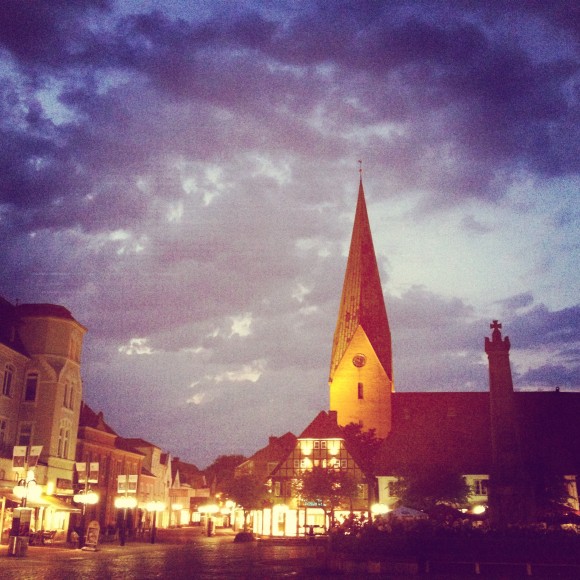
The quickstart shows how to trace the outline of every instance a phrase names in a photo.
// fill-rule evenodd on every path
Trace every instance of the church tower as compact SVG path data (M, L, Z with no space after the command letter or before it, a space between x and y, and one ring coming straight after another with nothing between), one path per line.
M490 409L491 426L492 466L490 475L489 508L491 521L497 526L506 526L510 524L528 523L534 516L534 505L533 488L523 462L519 425L520 419L516 402L509 359L510 344L509 337L502 338L501 331L502 325L495 319L490 326L492 330L491 340L485 337L485 349L489 362Z
M337 412L338 424L342 426L352 422L360 424L364 430L375 429L375 435L379 438L385 438L391 430L391 394L393 387L391 336L367 212L361 173L356 212L331 357L329 382L330 392L330 410Z

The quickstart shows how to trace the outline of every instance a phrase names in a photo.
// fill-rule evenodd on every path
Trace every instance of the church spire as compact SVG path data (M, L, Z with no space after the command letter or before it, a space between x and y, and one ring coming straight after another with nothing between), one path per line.
M392 362L391 336L368 217L364 192L361 166L357 205L339 311L331 355L330 382L359 326L365 332L373 348L391 383L393 379Z

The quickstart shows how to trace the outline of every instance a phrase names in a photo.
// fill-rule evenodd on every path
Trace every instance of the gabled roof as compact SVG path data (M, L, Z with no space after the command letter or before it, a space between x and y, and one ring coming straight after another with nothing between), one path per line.
M135 447L148 447L160 449L160 447L145 440L141 438L126 438L126 440L129 444L134 446Z
M81 408L79 420L79 429L83 427L88 427L107 433L114 435L118 435L104 420L104 416L102 412L96 413L92 410L86 402L82 401L81 404Z
M328 411L330 412L321 411L299 436L298 439L331 439L333 438L344 439L343 433L337 422L337 416L336 411Z
M251 473L256 477L265 478L270 475L272 469L272 464L276 463L276 466L290 454L296 443L296 436L290 432L288 432L280 437L270 436L268 445L259 450L236 468L236 474Z
M173 482L179 472L179 479L181 484L186 484L193 488L205 486L205 477L194 464L184 462L178 458L174 458L171 463L172 479ZM198 484L202 483L202 485Z
M392 363L391 336L376 257L368 218L362 180L359 185L358 199L340 305L337 323L334 336L331 358L330 375L331 379L358 327L361 326L369 339L388 377L393 380Z

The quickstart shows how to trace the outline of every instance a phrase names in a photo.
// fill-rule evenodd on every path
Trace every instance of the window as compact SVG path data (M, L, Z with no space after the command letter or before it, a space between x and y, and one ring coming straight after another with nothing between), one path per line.
M489 480L487 479L476 479L473 486L475 495L483 495L487 496L488 494L488 486Z
M342 469L346 469L347 467L347 459L341 459L340 462L340 466Z
M314 449L320 449L320 441L316 440L315 442L314 440Z
M0 450L7 438L7 419L3 418L0 417Z
M66 382L64 387L64 391L63 406L69 409L74 409L75 389L75 383L70 384Z
M10 365L6 365L4 374L2 394L5 396L10 397L12 396L12 381L14 372L14 368Z
M358 399L361 400L364 398L363 393L363 384L364 383L360 382L358 384Z
M32 402L36 400L38 381L38 373L30 374L26 377L25 390L25 395L24 400L28 402Z
M274 481L274 494L276 497L280 497L281 493L281 483L280 481L276 481L275 483Z
M72 424L69 420L62 420L60 424L58 445L57 452L57 457L68 458L70 448L70 444Z
M300 468L300 460L298 459L294 459L293 464L294 468L296 469Z
M18 438L18 446L27 446L31 445L33 427L32 423L22 423L20 426Z
M327 447L327 442L325 441L321 441L320 444L320 448L322 449L326 449Z

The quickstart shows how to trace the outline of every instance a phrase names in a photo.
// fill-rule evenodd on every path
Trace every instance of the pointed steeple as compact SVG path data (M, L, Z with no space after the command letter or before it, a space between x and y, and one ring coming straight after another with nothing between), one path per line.
M393 381L391 336L367 211L361 173L356 211L337 324L335 331L331 357L330 376L331 382L338 366L357 329L361 327L368 338L389 379Z

